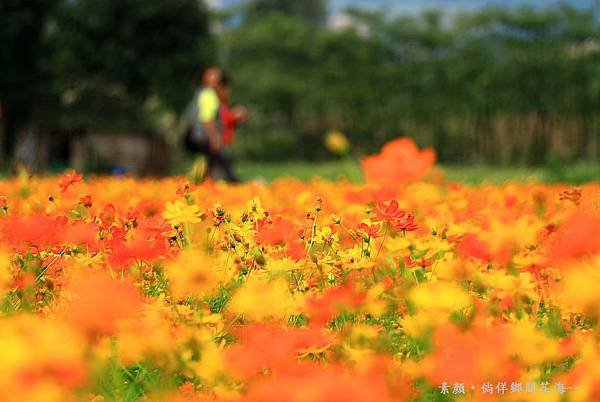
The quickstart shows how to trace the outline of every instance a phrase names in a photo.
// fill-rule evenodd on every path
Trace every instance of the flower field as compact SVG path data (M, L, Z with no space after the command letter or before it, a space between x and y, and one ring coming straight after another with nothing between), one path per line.
M600 401L600 356L597 321L600 310L600 187L508 183L503 185L472 187L446 182L440 174L421 175L430 169L435 157L429 151L417 152L404 143L363 161L368 182L276 180L269 184L252 183L236 186L212 182L193 184L185 177L148 180L126 178L84 177L74 172L57 177L20 176L0 182L0 209L2 317L0 321L0 395L2 401L215 401L268 402L503 401ZM393 166L399 152L406 161L405 168Z

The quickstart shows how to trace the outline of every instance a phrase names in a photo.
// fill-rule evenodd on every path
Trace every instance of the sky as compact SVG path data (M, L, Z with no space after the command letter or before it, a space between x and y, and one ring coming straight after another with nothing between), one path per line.
M556 0L329 0L329 9L333 15L338 14L344 10L349 5L376 9L383 7L397 13L418 13L426 9L435 8L441 8L450 11L455 11L463 9L475 9L486 5L511 6L528 5L537 7L556 3ZM596 0L566 0L565 2L577 7L586 8L593 4ZM246 0L212 0L217 2L221 7L226 7L243 3Z
M329 0L330 9L333 13L337 13L349 5L355 5L370 8L376 8L383 7L397 12L406 13L417 13L425 9L436 8L440 8L452 11L463 9L476 9L488 5L505 6L507 7L525 5L538 7L557 3L553 0ZM592 5L595 0L570 0L565 2L575 6L584 8Z

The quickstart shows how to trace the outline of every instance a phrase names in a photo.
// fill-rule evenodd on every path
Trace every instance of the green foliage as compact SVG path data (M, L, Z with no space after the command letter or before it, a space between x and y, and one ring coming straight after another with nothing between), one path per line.
M235 91L234 95L252 108L252 125L248 131L255 133L248 141L261 144L277 137L282 144L292 144L292 147L265 147L261 157L289 155L290 150L298 157L315 157L322 148L322 136L329 128L347 125L354 127L353 134L369 138L376 134L377 127L369 127L373 119L363 119L380 112L376 86L386 86L376 78L381 72L376 64L370 61L383 56L383 49L378 42L360 38L356 33L349 31L339 33L323 28L311 27L290 16L272 14L262 19L258 23L245 25L223 35L222 42L227 51L226 68L233 71ZM250 156L259 156L255 146ZM268 133L280 132L277 136Z
M12 133L32 119L45 120L47 113L42 106L52 101L50 86L49 82L50 76L45 60L48 50L48 45L44 39L45 23L54 11L58 0L2 0L0 6L0 125L4 125L5 132ZM4 142L4 151L11 151L14 145L15 136L7 136Z
M234 155L256 160L323 159L329 156L322 143L326 132L335 128L348 136L355 156L373 152L389 139L402 135L412 136L420 145L434 146L442 163L549 165L553 176L561 176L564 163L587 161L600 157L600 5L580 10L561 3L535 8L486 8L450 15L435 11L406 16L362 9L346 10L354 24L346 29L333 29L325 24L327 1L251 0L234 10L222 13L216 44L211 33L211 15L198 0L174 0L154 2L139 0L109 0L98 3L92 0L7 0L0 2L0 66L0 100L5 111L5 154L10 152L18 131L34 122L41 129L105 128L115 131L156 131L155 114L170 111L180 113L190 98L200 67L218 62L233 75L234 101L250 108L250 122L240 131ZM590 174L583 172L576 177L564 177L570 181L587 180Z
M80 0L73 2L63 2L56 15L55 24L49 35L49 40L54 46L55 63L53 67L58 78L57 87L62 93L65 121L72 125L78 120L83 124L88 124L92 121L113 125L121 117L127 123L139 124L144 116L144 103L152 97L159 103L170 109L182 111L191 96L200 69L214 58L214 50L209 33L209 17L207 11L194 0L158 2L149 2L141 0L107 1Z
M210 15L203 3L196 0L173 0L154 2L139 0L108 0L100 2L89 0L27 0L7 0L0 2L0 102L4 112L3 122L6 140L4 152L10 154L19 131L31 126L52 134L77 128L96 129L150 131L154 130L149 109L180 112L190 99L202 67L215 62L216 56L210 28Z
M99 380L96 386L97 393L108 401L137 401L146 397L154 391L159 391L173 385L173 378L165 378L164 374L160 369L144 364L135 364L129 367L121 366L115 363L111 363L104 367L97 377Z
M244 6L245 22L254 22L267 15L274 13L281 13L293 16L311 24L320 24L324 22L326 17L326 2L323 0L305 0L301 1L293 0L251 0Z
M224 65L233 72L236 101L250 106L252 119L243 133L250 142L261 144L270 142L271 132L280 133L286 146L245 149L248 157L289 159L291 143L296 150L291 154L301 158L323 157L326 152L321 145L323 136L329 129L338 129L347 134L357 154L377 150L386 140L401 135L411 135L422 145L434 145L442 162L546 164L552 154L564 161L583 160L600 155L600 67L598 8L582 10L563 5L544 8L491 8L450 16L431 11L418 16L388 16L382 12L348 11L360 29L337 30L306 24L292 12L265 15L261 18L253 18L224 32L220 39L224 52Z

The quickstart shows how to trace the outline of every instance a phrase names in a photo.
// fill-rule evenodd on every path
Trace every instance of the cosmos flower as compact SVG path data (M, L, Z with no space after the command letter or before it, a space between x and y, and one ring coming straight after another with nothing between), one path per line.
M199 223L201 220L201 212L199 206L195 204L189 205L180 200L173 202L168 202L163 213L163 217L174 226L179 226L181 225Z

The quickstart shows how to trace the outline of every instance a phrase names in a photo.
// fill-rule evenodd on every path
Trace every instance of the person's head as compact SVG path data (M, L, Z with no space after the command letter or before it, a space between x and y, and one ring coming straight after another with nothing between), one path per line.
M216 88L221 80L221 74L220 70L216 67L210 67L205 69L202 75L202 85L208 87Z
M229 96L229 95L231 88L231 82L230 78L227 74L223 73L222 72L219 82L217 86L217 91L220 98L226 100Z

